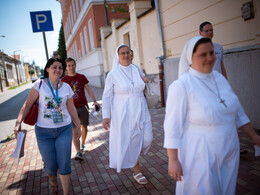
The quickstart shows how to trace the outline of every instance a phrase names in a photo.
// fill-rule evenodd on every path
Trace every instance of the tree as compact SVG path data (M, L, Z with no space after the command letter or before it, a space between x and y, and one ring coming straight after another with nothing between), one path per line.
M63 27L63 23L61 20L61 26L59 34L58 49L58 55L64 60L66 60L67 57L66 48L64 34Z
M34 69L30 69L29 72L30 77L32 77L32 74L33 76L35 72Z

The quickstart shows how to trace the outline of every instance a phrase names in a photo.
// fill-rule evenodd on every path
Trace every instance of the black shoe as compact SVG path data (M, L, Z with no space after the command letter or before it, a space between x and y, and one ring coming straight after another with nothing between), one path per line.
M83 160L83 156L81 152L77 152L74 158L76 160L81 160L79 161Z

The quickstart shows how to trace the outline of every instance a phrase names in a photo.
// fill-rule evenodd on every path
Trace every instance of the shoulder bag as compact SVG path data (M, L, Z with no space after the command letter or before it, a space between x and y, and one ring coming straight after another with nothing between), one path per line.
M30 110L28 114L24 120L23 122L29 125L33 125L31 126L35 125L36 121L37 123L38 114L38 110L39 98L39 94L38 97L35 101ZM42 82L42 80L41 80L39 85L39 89L40 89Z
M148 107L149 108L153 108L157 107L159 99L159 96L157 94L151 93L150 88L148 83L145 83L145 87L143 92L146 99L146 100ZM133 64L138 69L139 73L139 74L142 80L142 73L138 66Z

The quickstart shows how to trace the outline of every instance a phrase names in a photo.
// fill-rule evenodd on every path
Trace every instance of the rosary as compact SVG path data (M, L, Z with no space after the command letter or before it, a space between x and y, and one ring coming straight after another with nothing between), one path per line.
M133 79L129 78L128 76L120 66L120 68L121 70L126 77L131 83L134 87L134 84ZM132 68L131 70L132 78L133 78Z
M217 94L206 84L203 80L199 79L206 87L208 90L209 90L215 95L219 98L220 102L219 103L223 104L227 109L227 105L225 104L225 100L221 98L218 87L217 83L214 77L213 73L212 72L212 76L214 80L214 82L216 86L217 90Z

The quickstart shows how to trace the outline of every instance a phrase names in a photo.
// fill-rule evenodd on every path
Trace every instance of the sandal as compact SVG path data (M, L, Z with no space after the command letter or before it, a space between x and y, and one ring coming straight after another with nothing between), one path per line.
M240 149L240 155L243 155L248 153L249 152L245 149Z
M49 179L50 188L53 192L57 192L58 190L57 175L52 175L52 176L47 174Z
M142 184L143 185L148 183L148 182L146 178L141 172L135 175L134 174L133 172L133 177L137 183ZM146 180L147 181L140 181L142 180Z

